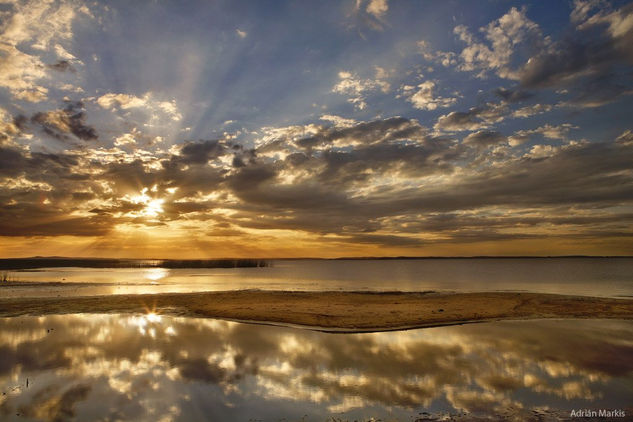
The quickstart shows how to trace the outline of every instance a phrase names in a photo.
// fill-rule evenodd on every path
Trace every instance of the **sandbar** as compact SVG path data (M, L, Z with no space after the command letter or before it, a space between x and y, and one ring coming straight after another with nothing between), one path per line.
M574 318L600 318L633 319L633 300L625 299L531 293L496 292L474 293L401 292L312 292L240 290L234 291L132 295L117 295L56 298L0 298L0 317L80 313L153 313L177 316L214 318L240 321L300 326L327 331L361 332L437 326L511 319Z

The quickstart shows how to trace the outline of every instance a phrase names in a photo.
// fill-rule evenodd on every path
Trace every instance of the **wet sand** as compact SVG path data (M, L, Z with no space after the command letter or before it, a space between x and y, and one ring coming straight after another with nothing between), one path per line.
M424 292L316 292L250 291L236 291L143 295L121 295L57 298L0 298L0 317L78 313L145 313L152 312L179 316L204 317L253 322L302 326L330 331L373 331L436 326L509 319L578 318L602 318L633 319L633 300L531 293L446 293Z

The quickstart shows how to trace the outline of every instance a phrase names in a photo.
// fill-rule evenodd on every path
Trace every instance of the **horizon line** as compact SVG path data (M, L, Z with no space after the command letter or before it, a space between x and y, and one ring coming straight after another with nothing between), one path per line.
M330 257L312 257L308 256L302 257L235 257L209 258L144 258L128 257L124 258L104 257L93 257L87 256L83 257L61 256L38 256L18 257L0 258L0 261L13 260L26 260L30 259L35 260L53 259L82 260L101 260L122 261L131 260L138 261L142 260L147 261L212 261L235 260L366 260L431 259L520 259L569 258L633 258L633 255L589 255L573 254L571 255L455 255L409 256L405 255L391 256L352 256Z

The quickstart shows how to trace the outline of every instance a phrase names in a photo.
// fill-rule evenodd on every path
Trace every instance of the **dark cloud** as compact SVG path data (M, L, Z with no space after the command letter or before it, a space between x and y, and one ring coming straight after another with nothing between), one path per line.
M98 136L94 128L85 124L85 115L82 102L67 102L66 108L59 110L44 112L38 112L31 117L31 122L40 126L45 133L54 138L63 141L69 141L69 133L82 140L96 140Z
M263 183L276 177L277 173L273 165L267 164L257 163L247 167L242 166L232 175L228 178L227 183L233 190L238 192L251 191L258 188Z
M450 172L452 167L450 160L459 153L451 141L440 138L433 139L429 138L422 143L385 142L359 147L349 151L326 151L318 158L325 165L318 177L322 180L328 182L344 183L367 180L377 172L384 175L393 174L416 176L433 173Z
M604 82L612 79L617 66L621 64L630 65L633 61L633 26L625 27L623 23L633 19L633 5L627 5L621 9L608 13L598 13L579 26L560 41L531 58L519 72L521 86L527 88L541 88L569 84L588 77ZM577 89L588 92L581 82L573 86Z
M312 137L321 141L299 147L286 138L282 147L289 153L276 158L220 140L188 142L173 153L165 152L149 162L141 158L130 161L100 162L89 150L64 154L33 152L9 146L0 147L0 177L13 181L1 189L0 234L7 236L104 236L120 223L154 225L185 218L194 225L206 220L233 235L244 228L300 230L322 236L334 234L343 242L389 246L418 246L430 242L419 237L419 233L436 233L435 242L463 242L533 238L546 226L576 226L574 233L614 233L633 234L623 223L631 219L615 209L628 206L633 195L633 184L626 174L633 159L633 146L626 131L615 142L574 144L540 149L537 153L493 153L485 147L504 144L507 137L496 131L484 130L468 134L462 143L448 138L425 136L416 122L398 118L360 124L346 129L324 128ZM138 217L145 205L130 199L145 189L149 198L164 198L163 211L151 220ZM494 206L508 214L495 219L483 211ZM231 214L221 216L211 211L218 207L231 209ZM94 198L104 202L100 205L85 205ZM540 215L520 214L527 208ZM83 217L74 215L78 209L84 209Z
M417 121L400 117L395 117L386 119L360 123L351 127L345 128L333 128L325 129L315 135L301 139L296 142L297 146L304 148L313 148L319 146L326 146L337 141L345 140L361 144L366 144L401 139L418 139L424 135L426 131Z
M26 116L22 115L18 115L13 119L13 123L19 130L23 131L27 128L28 124L28 119Z
M470 108L467 112L454 111L439 117L434 127L437 130L447 131L451 132L458 131L476 130L486 128L492 124L502 121L508 114L510 110L506 105L502 104L489 102L475 107Z
M42 203L47 199L45 194L39 194L33 195L26 195L22 197L13 197L12 200L20 199L20 203L12 204L0 195L0 200L5 199L0 212L0 236L61 236L65 235L76 236L96 236L108 234L113 223L106 218L97 216L91 217L74 217L68 214L71 210Z
M620 172L628 168L633 157L633 148L613 143L571 146L554 152L548 157L534 158L527 156L504 159L493 166L471 173L465 173L447 189L394 188L375 189L369 194L360 196L354 195L357 186L365 186L370 175L362 172L370 168L380 169L379 174L386 175L395 161L410 157L412 163L418 163L417 175L423 174L426 153L417 155L409 150L394 157L382 149L370 149L375 155L366 156L365 147L353 150L325 153L318 157L297 156L291 159L293 169L300 172L307 168L318 169L307 182L295 181L291 186L279 183L270 167L263 183L255 183L265 177L253 177L251 181L231 188L245 202L235 220L241 226L264 229L283 228L349 236L350 242L390 245L416 245L424 242L398 233L443 232L445 241L471 241L533 238L532 234L502 233L507 228L534 227L540 224L571 225L592 227L613 225L628 218L623 214L591 215L580 217L554 218L552 207L570 207L563 214L575 208L589 210L595 206L605 207L626 204L633 193L633 184ZM543 216L491 220L478 212L468 217L454 215L455 210L475 210L492 206L505 207L510 211L525 208L543 208ZM469 141L477 147L506 142L500 133L482 131L472 135ZM430 166L425 170L434 175L445 173L446 168ZM615 226L629 235L633 235L626 227ZM405 218L402 226L393 225L401 218ZM467 158L464 154L455 156L454 160ZM437 216L427 220L429 213ZM380 233L384 229L392 235ZM594 164L598 156L600 165Z
M495 94L506 102L511 103L520 102L533 97L534 94L520 89L509 89L501 87L494 91Z
M470 111L466 112L453 111L444 116L440 116L435 126L437 129L449 131L458 131L475 130L485 126L477 117L477 109L471 109Z
M467 145L472 146L479 148L485 148L490 146L505 143L508 139L500 133L495 131L477 131L479 132L472 133L465 137L463 142Z
M180 151L179 161L185 164L206 164L208 161L213 160L225 154L227 149L225 145L218 140L200 140L196 142L192 141L185 142Z
M26 160L22 152L22 151L9 147L0 147L0 175L5 176L15 176L23 171Z
M53 64L49 64L48 66L49 68L54 70L63 72L64 71L68 71L75 72L74 68L68 60L59 60L59 61Z
M633 94L633 85L623 77L614 73L605 73L603 74L598 74L592 77L585 78L573 88L571 98L564 103L564 105L592 108L593 107L599 107L611 103L624 96Z

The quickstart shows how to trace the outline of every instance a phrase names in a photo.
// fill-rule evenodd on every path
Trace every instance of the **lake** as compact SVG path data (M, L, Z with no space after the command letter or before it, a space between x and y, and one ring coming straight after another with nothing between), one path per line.
M381 333L334 334L289 327L249 324L211 319L187 318L142 313L138 314L78 314L0 318L0 420L34 420L235 421L403 421L496 419L521 420L568 420L571 411L608 409L632 415L633 379L633 320L553 320L503 321ZM633 258L542 258L528 259L323 260L274 260L269 268L45 268L9 272L11 282L0 288L0 298L23 297L213 291L247 289L311 291L440 291L445 292L512 291L628 298L633 297Z
M86 295L208 291L248 289L317 291L329 290L362 291L423 291L427 290L468 292L475 291L519 291L613 297L633 297L633 258L513 258L509 259L336 260L273 260L270 267L252 268L167 269L163 268L53 268L10 272L9 276L20 283L13 283L11 289L0 289L0 294L6 297L15 296ZM24 283L28 281L57 284Z

